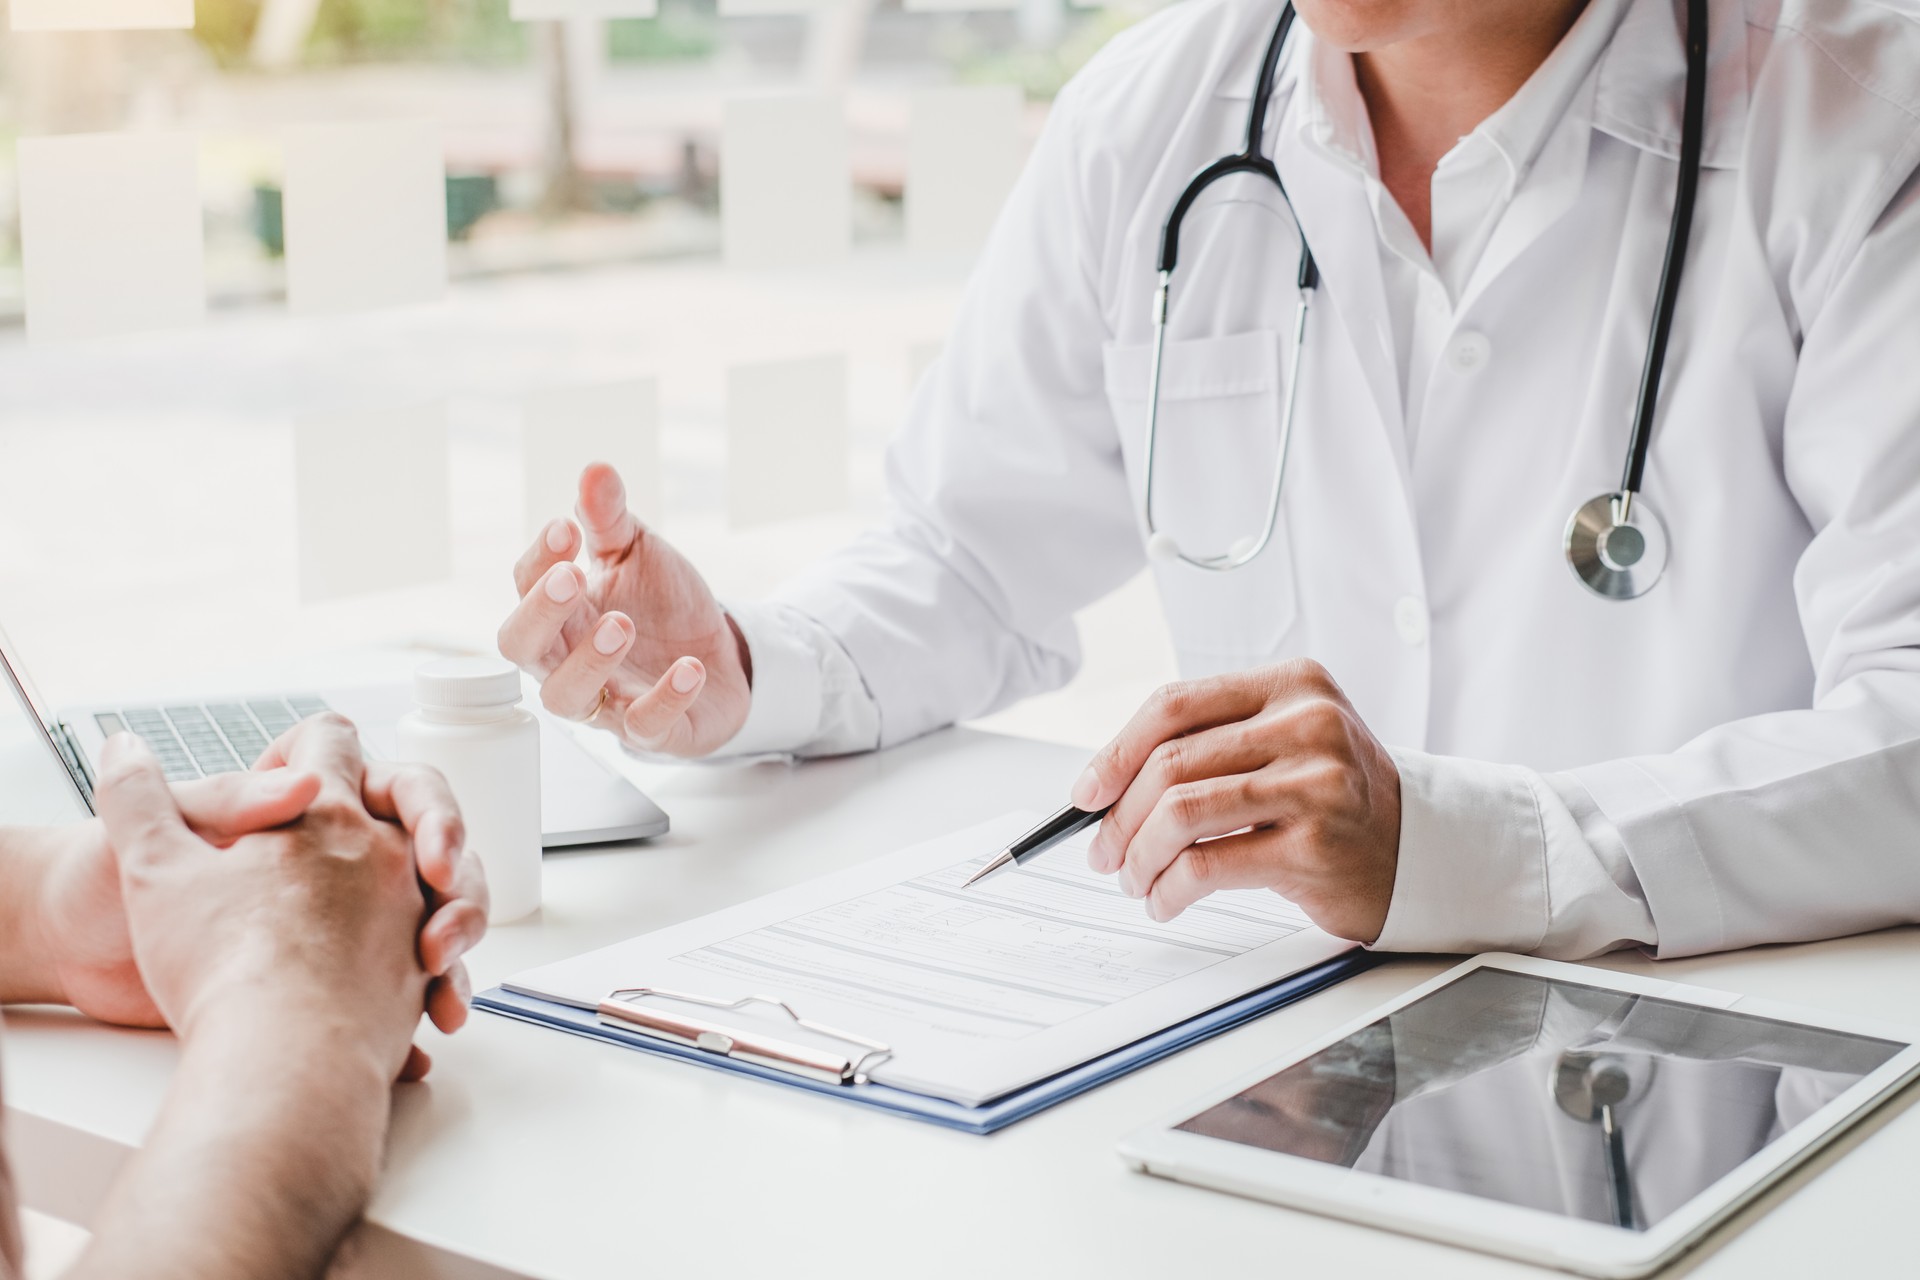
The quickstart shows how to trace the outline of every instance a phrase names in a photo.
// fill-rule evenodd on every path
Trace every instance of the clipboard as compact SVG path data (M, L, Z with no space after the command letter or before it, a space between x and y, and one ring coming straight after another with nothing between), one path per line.
M477 995L473 1006L499 1015L628 1048L797 1089L967 1133L986 1135L1323 989L1374 964L1373 954L1356 949L975 1108L874 1082L865 1075L888 1049L883 1042L807 1020L788 1002L773 994L726 1001L639 986L608 993L597 1007L587 1008L494 988ZM845 1046L838 1054L727 1017L753 1004L778 1007L798 1029ZM649 1005L653 997L705 1007L698 1016L666 1011Z

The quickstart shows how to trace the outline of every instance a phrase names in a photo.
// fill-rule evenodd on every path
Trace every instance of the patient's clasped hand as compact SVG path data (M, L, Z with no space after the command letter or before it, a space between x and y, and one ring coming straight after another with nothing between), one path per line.
M66 828L0 831L0 1003L66 1003L107 1022L172 1028L182 1040L180 1063L158 1121L101 1208L76 1276L306 1276L323 1271L367 1200L380 1159L394 1081L424 1077L430 1061L412 1042L423 1010L444 1033L465 1023L470 988L461 958L485 931L486 889L478 863L464 848L460 815L443 780L431 770L364 761L354 727L335 715L305 720L273 746L254 771L169 787L149 749L128 734L109 742L95 796L99 818ZM0 1174L0 1277L17 1276L21 1264L8 1183Z

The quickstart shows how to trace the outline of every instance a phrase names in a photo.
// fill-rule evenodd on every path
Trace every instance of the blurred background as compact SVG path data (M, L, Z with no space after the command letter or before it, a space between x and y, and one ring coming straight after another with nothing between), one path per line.
M655 18L515 22L507 0L198 0L192 30L0 33L0 620L56 704L219 678L277 683L307 668L337 685L358 653L385 677L393 650L486 648L513 600L509 570L541 513L522 511L521 446L525 398L555 388L636 378L658 380L661 524L726 597L756 595L851 534L879 511L881 455L964 290L971 254L910 252L902 212L911 95L930 86L996 84L1020 90L1027 139L1039 132L1054 93L1104 42L1147 10L1027 0L997 11L908 12L897 0L818 0L803 14L722 15L711 0L661 0ZM81 133L173 131L198 139L208 316L197 328L29 344L24 327L15 139ZM438 123L445 146L449 289L441 302L338 316L290 315L285 303L280 132L300 123L425 117ZM448 405L452 572L442 581L315 602L296 581L293 424L301 418L432 401ZM833 265L740 272L722 260L718 184L723 116L730 97L786 89L836 95L845 108L852 186L850 255ZM842 510L746 527L727 519L725 385L732 364L823 354L846 356L849 499ZM1173 666L1151 589L1143 578L1092 610L1086 670L1070 689L994 718L999 727L1096 745Z
M895 0L819 0L804 14L721 15L712 0L663 0L654 19L514 22L507 0L198 0L192 30L16 32L0 20L0 620L54 705L198 687L277 688L399 679L424 652L486 649L514 600L509 571L539 520L565 512L526 509L527 403L553 390L651 378L658 395L659 523L727 598L758 595L874 518L881 506L881 457L964 292L972 254L915 251L903 217L912 95L942 85L1014 85L1030 142L1064 80L1144 8L1072 8L1063 0L1019 0L1013 10L908 12ZM195 327L30 343L25 325L16 140L90 133L192 136L198 148L208 316ZM286 304L281 142L289 126L423 118L436 122L445 151L448 286L442 301L338 315L295 315ZM406 587L315 597L300 584L295 433L300 421L444 402L451 569ZM851 252L829 266L730 269L721 248L720 147L729 99L786 90L834 96L846 112ZM735 365L825 355L846 361L846 501L804 518L742 521L728 510L727 375ZM1070 688L992 717L989 726L1090 746L1101 743L1174 666L1154 595L1144 575L1082 616L1087 664ZM78 1230L29 1214L33 1274L53 1274L85 1238ZM6 797L15 815L60 791L50 766L42 797ZM396 544L382 553L408 563L421 549Z

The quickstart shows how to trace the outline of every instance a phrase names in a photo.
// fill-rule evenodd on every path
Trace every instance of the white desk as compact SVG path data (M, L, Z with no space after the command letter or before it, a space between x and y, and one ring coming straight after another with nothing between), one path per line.
M1441 961L1399 960L988 1138L964 1135L482 1014L452 1040L426 1037L438 1064L428 1084L402 1088L387 1170L358 1243L360 1274L451 1277L914 1276L1350 1276L1495 1277L1532 1271L1515 1264L1127 1173L1112 1154L1122 1134L1440 971ZM472 959L478 984L752 896L1020 806L1048 807L1064 794L1084 755L1064 748L954 730L882 755L817 764L641 769L645 785L674 818L675 833L652 845L573 852L548 859L544 917L494 933ZM176 1056L169 1036L108 1030L61 1013L22 1011L9 1016L5 1068L11 1144L29 1206L82 1223L155 1115ZM1907 1097L1750 1214L1746 1230L1721 1235L1684 1270L1725 1277L1913 1274L1912 1188L1920 1166L1920 1118ZM1788 1000L1920 1022L1920 932L1897 933L1666 964L1663 975ZM1613 960L1621 968L1652 968L1636 955Z

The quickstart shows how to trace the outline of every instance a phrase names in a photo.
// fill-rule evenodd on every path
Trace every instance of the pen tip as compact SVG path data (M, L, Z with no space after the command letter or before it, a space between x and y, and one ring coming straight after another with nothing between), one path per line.
M1013 862L1013 857L1010 851L1003 851L985 864L963 883L963 888L969 887L986 878L1003 867Z

